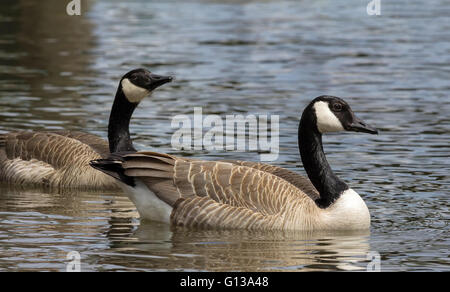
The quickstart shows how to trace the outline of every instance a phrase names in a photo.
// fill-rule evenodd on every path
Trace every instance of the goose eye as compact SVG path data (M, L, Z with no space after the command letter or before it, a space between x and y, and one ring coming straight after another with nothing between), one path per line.
M334 111L338 112L342 110L343 106L342 108L342 104L338 103L334 103L332 107L333 111Z

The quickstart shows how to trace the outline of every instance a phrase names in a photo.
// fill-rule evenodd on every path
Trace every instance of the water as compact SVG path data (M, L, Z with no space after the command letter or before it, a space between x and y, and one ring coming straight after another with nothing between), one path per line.
M449 271L449 214L450 66L449 5L444 1L382 1L381 16L367 16L366 1L207 1L134 1L130 2L101 0L82 4L82 16L65 16L65 2L56 0L40 1L2 1L0 8L0 131L58 129L82 130L105 137L110 106L119 76L134 67L145 67L159 74L173 73L178 80L161 88L139 106L132 123L132 134L138 149L149 149L181 155L194 155L208 159L234 158L258 161L259 155L256 151L244 153L213 151L174 151L169 143L174 130L170 125L171 117L178 114L192 114L194 106L202 107L204 114L280 114L280 155L275 164L304 173L298 156L296 132L301 109L314 97L325 93L345 98L360 117L380 130L379 136L352 133L329 135L323 138L328 159L336 173L362 195L370 210L372 218L371 233L318 233L308 234L287 232L205 231L174 230L164 225L141 221L130 201L120 193L90 193L80 192L46 193L36 190L0 188L0 271L65 271L67 262L66 255L72 250L80 253L82 271L158 271L173 270L196 271L255 271L366 270L372 251L381 255L381 271Z

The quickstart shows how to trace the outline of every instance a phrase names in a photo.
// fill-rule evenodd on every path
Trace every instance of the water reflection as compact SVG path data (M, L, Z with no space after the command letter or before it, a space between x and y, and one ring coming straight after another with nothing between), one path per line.
M133 258L133 268L149 269L211 271L251 271L300 270L304 271L313 270L357 270L366 269L366 255L370 251L369 238L369 232L325 233L316 232L312 233L284 231L261 232L237 230L216 231L212 230L189 230L176 228L172 229L166 225L146 222L141 223L127 241L121 240L117 241L113 238L120 235L116 234L112 237L114 253L108 253L107 262L119 265L128 258Z
M71 191L49 193L36 190L27 190L1 186L0 191L0 245L0 271L12 271L16 270L25 271L65 271L66 256L69 251L78 251L82 253L87 249L99 250L107 248L109 243L99 240L114 228L120 228L120 222L126 221L128 225L133 226L136 222L137 214L131 202L120 194L112 193L75 192Z

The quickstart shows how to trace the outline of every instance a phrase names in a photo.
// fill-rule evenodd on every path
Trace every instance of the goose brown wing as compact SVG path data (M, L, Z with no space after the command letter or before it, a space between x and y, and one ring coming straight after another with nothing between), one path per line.
M53 131L55 132L50 132L52 133L77 140L84 144L89 146L102 157L105 158L110 154L108 141L96 135L91 134L77 131Z
M18 158L25 160L30 160L34 159L47 164L57 169L74 164L86 163L90 160L98 158L101 156L93 147L82 142L88 140L92 142L95 147L103 152L106 148L100 142L101 138L95 139L87 135L82 135L74 133L74 139L68 133L65 135L49 132L13 132L0 135L0 151L3 151L6 159L11 160Z
M301 190L308 195L311 199L315 200L320 197L319 193L309 179L297 173L287 169L272 165L264 163L246 161L234 160L224 160L224 162L229 162L238 165L246 166L270 173L279 177L289 182Z
M306 194L290 183L275 175L250 167L226 162L191 160L153 152L137 152L137 153L125 155L122 165L124 174L141 181L162 200L174 208L171 215L172 224L195 227L202 227L233 228L284 229L295 221L298 212L308 214L316 208L315 204Z

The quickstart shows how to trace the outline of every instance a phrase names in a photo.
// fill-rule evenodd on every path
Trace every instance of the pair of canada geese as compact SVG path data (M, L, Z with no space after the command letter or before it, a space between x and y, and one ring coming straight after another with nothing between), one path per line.
M370 215L367 207L361 197L334 174L327 161L322 146L322 134L329 132L350 131L376 134L377 130L369 126L355 116L349 105L341 98L330 96L320 96L311 101L301 116L298 133L298 143L302 161L309 179L289 170L262 163L233 160L215 161L198 160L147 151L136 152L130 137L129 124L133 112L140 102L156 88L172 80L171 76L160 76L143 69L135 69L124 75L120 81L110 115L108 131L108 142L94 135L80 132L59 131L55 132L14 132L0 135L0 181L18 185L46 186L53 188L111 189L122 188L136 206L142 218L193 228L244 229L349 230L366 229L370 228Z

